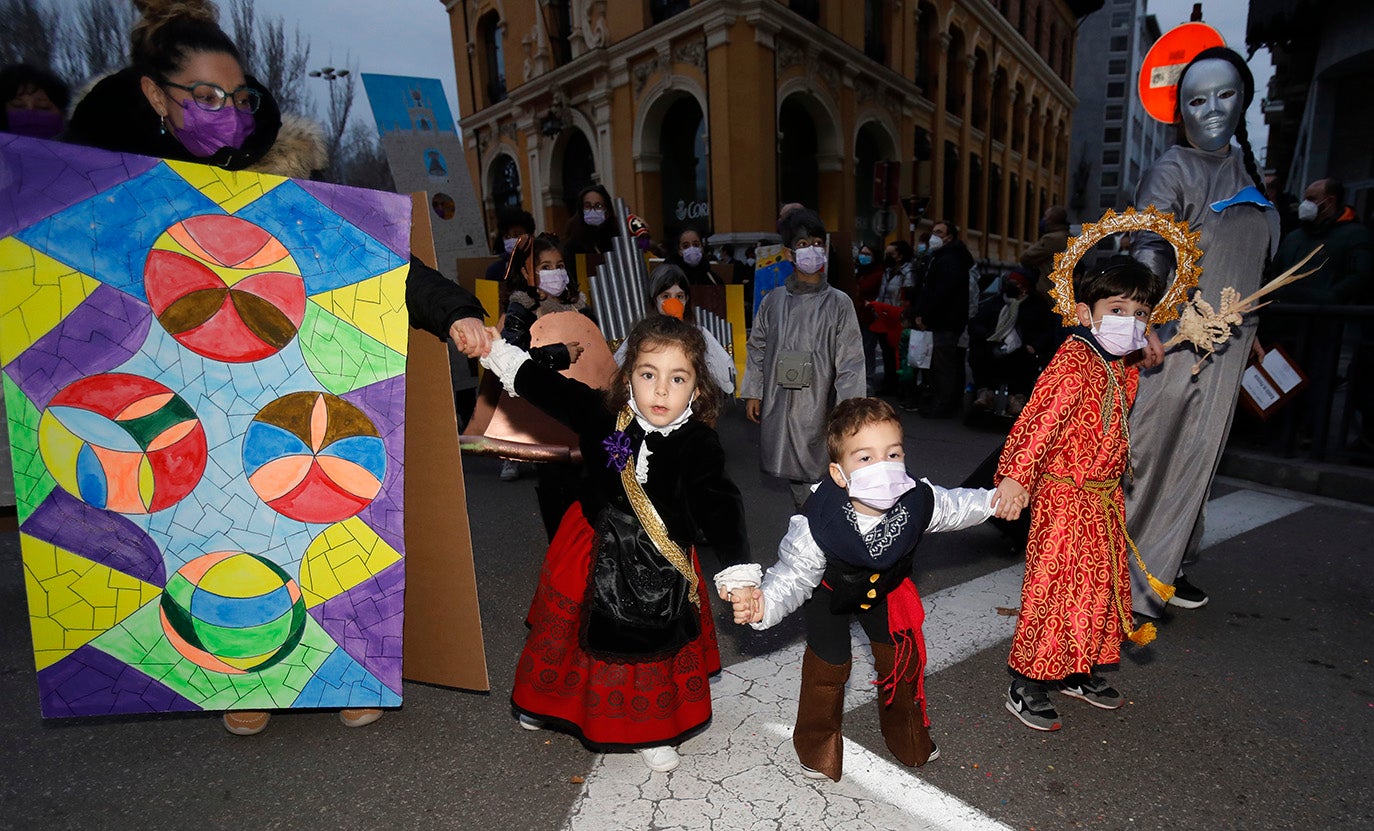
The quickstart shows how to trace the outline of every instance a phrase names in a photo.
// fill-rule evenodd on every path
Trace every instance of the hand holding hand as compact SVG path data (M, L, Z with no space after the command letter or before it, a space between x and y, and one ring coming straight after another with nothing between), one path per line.
M757 587L745 587L738 589L734 589L723 593L732 604L733 610L733 622L737 624L746 624L762 621L764 599L762 591Z
M993 501L994 515L1001 519L1008 520L1017 519L1030 500L1030 494L1020 483L1009 477L1005 477L994 492Z
M470 358L479 358L488 354L493 339L499 336L493 328L484 326L483 321L479 318L472 317L461 319L452 324L449 334L452 341L464 355Z
M572 342L567 342L564 344L568 350L570 363L575 363L583 352L585 351L583 347L581 347L579 342L574 341Z

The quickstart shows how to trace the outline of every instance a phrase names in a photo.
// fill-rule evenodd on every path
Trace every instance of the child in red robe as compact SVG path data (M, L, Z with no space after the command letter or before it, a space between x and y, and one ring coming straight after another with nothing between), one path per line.
M1154 632L1133 630L1121 477L1130 470L1128 414L1137 390L1138 370L1123 359L1144 346L1150 312L1164 292L1162 281L1129 257L1117 256L1082 278L1074 290L1078 323L1037 382L1006 443L997 471L997 493L1006 499L1033 496L1020 610L1008 664L1013 676L1005 707L1033 730L1054 731L1062 724L1049 696L1052 688L1103 709L1122 706L1123 696L1093 671L1096 667L1118 663L1123 637L1146 643Z

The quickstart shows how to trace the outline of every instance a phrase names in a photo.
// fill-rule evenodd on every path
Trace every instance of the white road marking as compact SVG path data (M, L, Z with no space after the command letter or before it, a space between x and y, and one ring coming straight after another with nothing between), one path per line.
M714 720L707 732L681 745L682 765L670 774L651 773L634 753L599 756L564 827L568 831L650 827L662 831L819 828L870 831L899 828L915 831L978 831L1008 827L922 779L916 772L846 739L842 782L816 782L802 778L790 741L804 644L800 643L727 667L713 684ZM996 614L995 608L1018 606L1023 566L1017 564L925 597L928 675L1005 641L1013 633L1015 618ZM1204 549L1307 507L1309 503L1244 489L1209 502ZM846 711L872 704L874 671L865 636L856 624L853 629L854 666L846 698Z

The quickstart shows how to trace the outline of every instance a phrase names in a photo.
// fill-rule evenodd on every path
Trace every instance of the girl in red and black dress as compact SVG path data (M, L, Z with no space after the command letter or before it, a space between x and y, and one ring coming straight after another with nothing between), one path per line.
M525 352L498 339L483 362L512 394L521 396L577 432L586 472L580 498L568 511L551 543L527 620L530 631L517 667L512 700L523 727L533 730L556 725L596 747L637 749L651 770L670 771L680 762L674 746L705 726L711 718L709 678L721 665L707 595L692 542L704 535L724 566L742 562L748 555L740 493L725 473L723 449L712 426L723 397L706 367L705 343L698 327L661 314L642 320L629 335L627 358L606 394L532 362Z

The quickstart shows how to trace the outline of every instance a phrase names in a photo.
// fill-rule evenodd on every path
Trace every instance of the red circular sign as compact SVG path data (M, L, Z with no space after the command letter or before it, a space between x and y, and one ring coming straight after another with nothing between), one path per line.
M1215 29L1205 23L1191 22L1178 26L1166 33L1151 47L1143 63L1138 81L1139 96L1148 113L1157 120L1167 123L1174 122L1177 106L1177 84L1182 71L1195 56L1207 48L1226 45L1224 39Z

